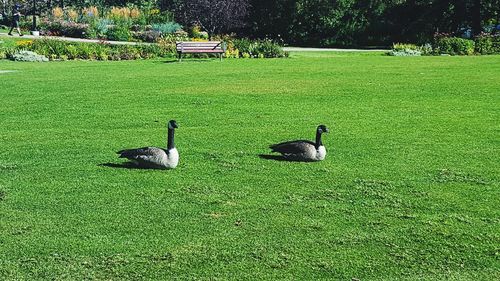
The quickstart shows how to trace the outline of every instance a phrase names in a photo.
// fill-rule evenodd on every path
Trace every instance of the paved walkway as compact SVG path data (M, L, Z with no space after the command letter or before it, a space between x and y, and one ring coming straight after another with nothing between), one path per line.
M325 51L346 52L377 52L390 51L387 49L350 49L330 48L322 48L292 47L285 47L283 48L285 51L294 52L314 52Z
M95 43L104 42L108 44L125 45L150 44L153 44L151 43L124 42L122 41L112 41L91 39L87 39L64 37L60 37L52 36L48 37L25 35L20 38L32 39L47 38L75 42L80 42ZM315 52L324 51L347 52L374 52L389 51L384 49L351 49L329 48L313 48L291 47L284 47L284 51L295 52ZM4 36L8 36L8 33L0 33L0 37ZM15 32L13 37L19 37Z
M140 43L134 42L112 41L91 39L72 38L68 37L46 36L48 37L41 36L25 35L21 37L16 33L13 33L15 38L36 39L45 38L61 40L65 41L78 42L95 43L104 42L108 44L123 45L127 45L148 44L152 44L150 43ZM0 37L12 37L5 33L0 33Z

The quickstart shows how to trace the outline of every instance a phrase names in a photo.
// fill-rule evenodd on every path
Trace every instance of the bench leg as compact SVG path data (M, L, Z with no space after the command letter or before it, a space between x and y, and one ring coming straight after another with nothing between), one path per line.
M222 53L219 54L220 60L221 62L222 60Z
M178 60L180 63L182 60L182 53L179 53Z

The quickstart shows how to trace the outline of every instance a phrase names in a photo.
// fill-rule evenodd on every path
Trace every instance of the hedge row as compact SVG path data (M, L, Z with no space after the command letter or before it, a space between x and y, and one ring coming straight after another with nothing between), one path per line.
M483 55L500 54L500 34L487 34L483 33L473 40L456 37L451 37L444 35L439 35L435 36L433 45L427 44L423 46L418 46L411 44L394 44L392 49L389 55L398 56L409 56L432 55L470 55L479 54Z

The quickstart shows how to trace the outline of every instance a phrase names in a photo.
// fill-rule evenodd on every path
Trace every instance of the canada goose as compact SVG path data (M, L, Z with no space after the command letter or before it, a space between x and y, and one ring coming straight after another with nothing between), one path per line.
M174 131L178 126L175 120L170 120L168 123L168 140L167 149L160 148L154 147L146 147L134 149L130 149L122 150L116 153L120 155L119 158L126 158L135 164L141 167L150 168L154 168L171 169L175 168L178 164L179 160L179 153L175 147L174 140Z
M278 152L282 154L284 158L294 161L320 161L325 159L326 155L326 150L322 143L321 137L323 133L327 133L329 132L328 128L324 125L318 125L316 132L316 141L314 142L306 140L300 140L284 142L276 144L271 145L270 148L273 152Z

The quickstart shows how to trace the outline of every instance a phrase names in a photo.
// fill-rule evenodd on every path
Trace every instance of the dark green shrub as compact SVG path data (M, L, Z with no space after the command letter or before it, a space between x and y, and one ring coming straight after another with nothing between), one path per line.
M427 56L433 55L434 53L434 51L432 45L429 43L427 43L423 45L420 48L420 49L422 53L422 55Z
M33 17L29 15L25 16L22 16L20 19L19 25L21 29L27 31L32 29ZM9 17L9 22L8 26L10 26L10 21L11 19ZM39 22L39 18L37 15L37 22Z
M154 9L150 11L151 12L147 15L146 19L149 24L159 23L172 22L174 19L174 15L173 13L169 11L165 11L161 12L158 10Z
M120 58L120 60L130 60L141 59L141 57L139 49L137 46L127 45L119 45L114 48L118 51L118 54Z
M252 41L249 39L243 38L241 39L236 39L232 40L232 45L235 46L232 48L239 50L240 53L246 53L250 55L252 55L254 49L254 45ZM228 48L231 44L229 43L228 43Z
M3 59L11 57L16 51L16 46L15 41L11 40L0 40L0 59Z
M108 59L111 60L117 61L121 60L120 54L120 50L116 48L112 49L111 48L108 52Z
M63 41L59 40L43 39L38 39L40 40L35 40L30 44L29 48L30 50L48 57L52 57L54 55L57 57L61 56L59 55L67 54L67 50L66 49L67 43Z
M148 24L147 15L144 13L139 13L141 14L137 17L132 19L133 24L140 27L142 30L142 27Z
M121 24L109 28L106 34L108 39L114 41L129 41L131 37L131 34L129 30L128 26Z
M265 40L256 41L256 45L253 51L257 53L257 54L261 54L266 58L280 58L285 56L283 49L280 45L273 41L268 39L263 39Z
M94 39L97 38L105 38L109 28L113 23L111 20L107 19L97 19L93 18L92 20L89 20L89 26L85 37Z
M96 58L95 49L95 47L93 47L97 44L89 44L82 43L78 44L75 44L77 48L77 58L85 60L92 60Z
M271 58L278 58L287 56L282 47L277 43L271 40L267 39L261 40L257 40L253 41L248 39L235 39L228 43L228 47L232 45L234 49L239 51L240 56L243 56L244 53L246 57L251 57L256 58L260 57ZM232 53L234 51L228 50Z
M189 41L189 39L186 35L185 33L178 33L176 34L169 34L165 36L164 36L157 41L157 46L160 51L161 56L168 57L173 57L177 56L176 42L185 41Z
M481 34L475 38L475 49L476 53L485 55L490 54L500 54L500 35L485 34Z
M461 55L470 55L474 54L475 44L473 40L466 39L455 37L442 37L440 36L435 38L435 50L438 54Z
M140 45L139 44L138 49L142 58L147 59L149 59L157 57L168 57L174 55L174 54L167 52L158 44L151 44L149 45Z
M58 54L59 58L65 58L63 57L64 55L66 59L78 59L79 53L78 47L74 44L69 44L65 46L65 53L59 55Z

